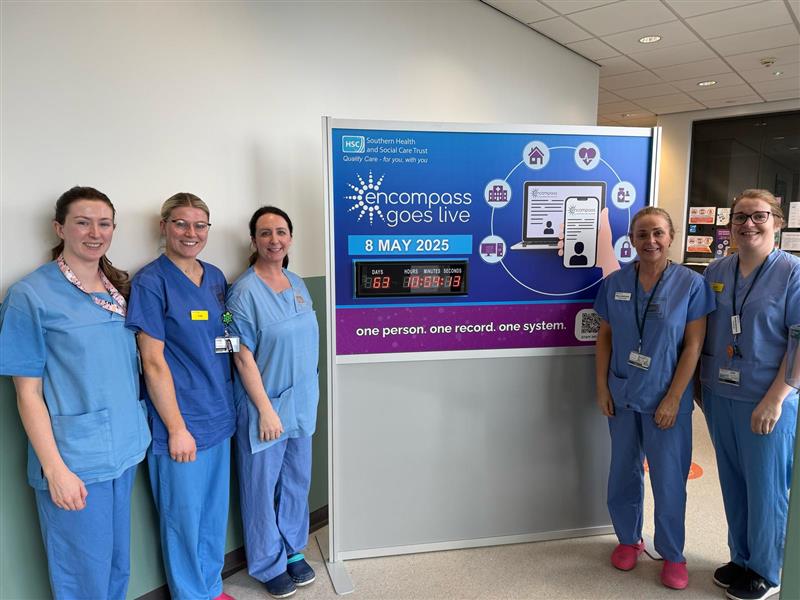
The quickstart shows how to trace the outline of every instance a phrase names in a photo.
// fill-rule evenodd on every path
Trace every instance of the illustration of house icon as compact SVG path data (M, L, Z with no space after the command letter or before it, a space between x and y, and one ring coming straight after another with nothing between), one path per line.
M541 165L543 160L544 156L543 152L537 147L539 146L535 146L529 151L528 155L529 165Z

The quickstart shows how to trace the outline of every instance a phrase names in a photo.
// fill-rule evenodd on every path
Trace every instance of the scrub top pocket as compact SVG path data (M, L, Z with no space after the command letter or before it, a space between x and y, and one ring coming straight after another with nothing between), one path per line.
M71 416L61 415L51 415L52 428L56 443L62 458L71 471L78 475L104 469L114 468L112 452L110 415L107 408L98 411Z

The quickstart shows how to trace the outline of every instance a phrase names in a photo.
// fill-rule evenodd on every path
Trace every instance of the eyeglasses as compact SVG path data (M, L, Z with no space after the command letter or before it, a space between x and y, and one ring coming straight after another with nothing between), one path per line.
M198 233L203 233L207 232L211 225L211 223L205 222L198 222L190 223L184 220L180 219L169 219L169 222L173 224L180 232L185 232L192 228Z
M746 223L749 218L755 224L762 224L766 222L773 213L769 211L757 211L750 214L739 212L732 213L731 218L732 223L736 225L742 225Z

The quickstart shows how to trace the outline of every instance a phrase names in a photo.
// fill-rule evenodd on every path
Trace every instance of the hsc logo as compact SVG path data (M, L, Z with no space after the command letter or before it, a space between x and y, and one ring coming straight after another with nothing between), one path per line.
M360 136L346 135L342 137L342 151L346 153L363 153L365 150L365 136Z

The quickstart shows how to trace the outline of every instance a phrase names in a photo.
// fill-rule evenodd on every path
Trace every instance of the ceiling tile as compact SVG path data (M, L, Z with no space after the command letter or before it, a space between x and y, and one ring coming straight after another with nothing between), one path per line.
M633 53L629 55L632 59L646 67L653 69L691 62L695 62L714 57L714 54L702 41L678 46L637 53Z
M682 23L678 21L673 21L603 37L603 41L612 46L624 54L629 54L643 51L659 49L698 41L698 37L693 33ZM641 44L638 39L650 35L659 35L663 37L659 42L651 44Z
M792 24L791 18L783 3L772 0L755 4L747 5L706 15L689 18L686 21L695 31L706 39L732 35L755 30L761 30L782 25Z
M620 96L626 99L635 100L641 98L645 98L677 93L680 91L673 86L666 83L660 83L617 90L616 93Z
M690 105L696 101L684 93L674 93L676 94L671 94L636 100L638 104L656 113L660 112L663 109L667 109L672 106L683 105Z
M623 31L676 20L675 15L660 2L649 1L651 2L620 2L576 13L569 15L572 20L597 36L603 36Z
M740 71L741 76L747 81L752 83L757 82L763 82L777 80L778 76L774 75L775 70L783 72L780 77L787 78L795 77L800 75L800 63L793 63L784 65L779 67L773 66L769 68L763 67L754 70L744 71Z
M604 126L616 126L617 122L608 118L600 116L597 120L597 125Z
M529 24L528 26L554 40L562 44L568 44L572 42L589 39L592 35L572 23L563 17L556 17L556 18L537 22Z
M759 93L764 92L794 91L800 96L800 77L777 77L770 81L751 83L752 87Z
M661 115L692 111L702 110L706 108L703 104L694 102L689 103L675 104L663 107L656 112Z
M579 11L595 8L600 6L618 1L616 0L544 0L543 3L562 14L570 14Z
M732 106L763 103L763 99L756 95L749 95L732 98L710 100L703 103L709 108L718 108Z
M600 104L613 102L622 100L622 98L613 93L606 90L600 89L598 96L598 103Z
M599 59L597 62L601 65L600 76L609 76L623 74L643 70L643 67L639 65L626 56L611 57L613 58Z
M739 96L745 96L754 94L753 88L746 84L739 85L723 88L697 89L689 93L695 99L704 103L709 100L732 98Z
M719 38L709 39L708 43L723 56L728 56L752 52L765 49L796 44L800 41L800 34L794 24L775 27L765 30L753 31Z
M800 20L800 3L796 0L790 0L789 5L791 9L794 13L796 18Z
M654 127L657 123L657 118L655 115L639 116L634 115L627 118L622 118L618 121L621 125L633 127Z
M726 65L724 61L718 58L714 58L701 61L654 69L653 72L665 81L675 81L690 78L698 77L703 78L721 73L730 72L730 68Z
M598 114L610 116L613 118L618 117L623 113L634 112L638 109L640 110L640 107L632 102L628 101L621 101L598 105Z
M591 39L568 44L567 47L591 60L600 60L619 56L619 52L597 39Z
M744 71L763 68L759 61L763 58L770 57L777 59L775 65L788 64L800 62L800 45L795 44L790 46L776 47L726 57L726 61L734 68L740 71Z
M745 83L743 79L735 73L723 73L703 78L698 77L694 77L682 80L672 82L672 84L679 89L688 92L693 92L712 88L706 87L698 87L698 83L705 80L713 80L717 82L712 89L718 89L737 85L741 85Z
M616 90L625 88L651 84L660 83L660 80L655 75L648 71L642 71L638 72L606 77L601 77L600 84L605 89L616 92Z
M492 5L506 14L524 23L528 23L557 16L557 13L545 6L536 0L528 0L524 1L516 0L483 0L488 4Z
M665 0L680 16L685 18L707 13L715 12L753 3L757 0Z
M763 92L759 94L769 101L776 101L780 100L800 98L800 93L795 90L783 90L785 91L771 92Z

